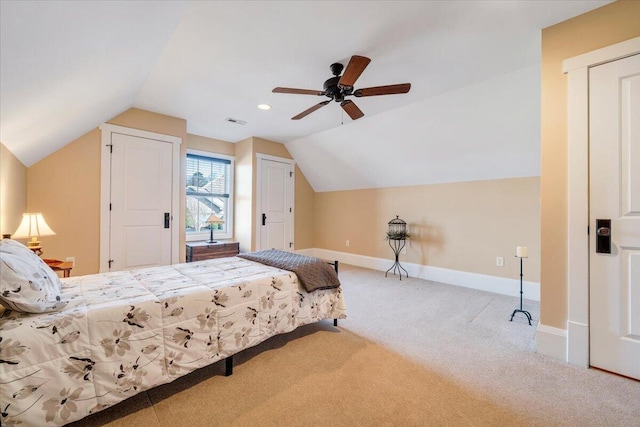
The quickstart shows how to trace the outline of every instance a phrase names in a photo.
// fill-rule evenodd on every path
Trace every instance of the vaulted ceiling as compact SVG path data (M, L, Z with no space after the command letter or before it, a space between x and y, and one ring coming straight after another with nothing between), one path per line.
M27 167L131 106L186 119L189 133L235 142L253 136L285 143L317 191L536 175L539 167L539 102L540 29L608 3L604 1L510 1L152 1L120 2L74 1L1 1L0 139ZM356 88L408 82L413 84L409 94L355 99L365 116L353 122L335 102L296 122L290 118L324 99L314 96L271 93L275 86L322 90L322 83L331 76L329 65L334 62L346 63L353 54L368 56L372 61L357 82ZM243 126L225 121L229 117L248 122ZM271 104L271 111L258 110L260 103Z

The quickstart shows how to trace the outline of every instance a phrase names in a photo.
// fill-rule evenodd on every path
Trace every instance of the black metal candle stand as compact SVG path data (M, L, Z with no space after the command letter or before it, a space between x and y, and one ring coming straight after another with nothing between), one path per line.
M390 246L394 252L395 257L395 261L391 268L385 272L385 277L387 277L388 272L392 270L394 275L398 272L401 281L402 278L402 271L404 271L408 279L408 272L401 265L399 261L399 255L405 246L406 239L393 239L389 238L388 241Z
M514 310L511 316L510 321L512 321L516 313L523 313L527 318L529 325L533 325L531 323L532 318L530 312L523 310L523 258L525 257L521 257L515 256L520 258L520 308Z

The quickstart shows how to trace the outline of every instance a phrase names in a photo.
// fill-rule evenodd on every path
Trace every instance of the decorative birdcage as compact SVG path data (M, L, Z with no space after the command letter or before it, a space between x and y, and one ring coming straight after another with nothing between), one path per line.
M400 265L399 256L405 247L406 239L410 237L410 235L407 230L407 225L405 221L401 219L396 214L396 218L388 222L388 230L386 234L386 239L394 253L395 261L391 268L388 269L385 273L385 278L389 272L393 270L394 276L398 271L400 280L402 280L403 271L408 278L408 272Z
M390 240L404 240L410 237L410 235L407 230L407 225L405 221L401 219L396 214L396 218L389 221L388 225L388 229L386 237Z

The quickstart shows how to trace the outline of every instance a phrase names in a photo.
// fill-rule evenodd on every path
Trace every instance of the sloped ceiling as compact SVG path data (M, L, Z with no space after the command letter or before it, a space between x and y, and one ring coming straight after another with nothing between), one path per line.
M537 174L539 143L539 77L540 29L608 3L603 1L513 1L214 1L179 2L163 1L98 2L94 1L2 2L0 6L0 139L27 167L121 112L135 107L186 119L189 133L235 142L253 136L286 143L316 191ZM318 97L270 93L274 86L322 89L322 83L331 76L329 65L334 62L346 63L352 54L366 55L373 60L359 79L355 88L407 82L413 83L409 94L356 99L366 116L353 123L337 104L331 104L296 122L289 118L320 101ZM248 121L244 127L226 122L226 117ZM258 103L272 104L269 111L257 110ZM389 168L391 153L399 166Z
M346 126L335 128L290 142L286 146L313 187L315 191L329 191L469 181L534 176L539 176L540 150L540 71L538 66L531 66L517 71L394 109L376 116L360 119Z
M151 7L145 2L111 2L1 1L0 7L0 141L25 164L29 166L106 121L134 105L136 97L151 74L157 61L188 5L168 2Z

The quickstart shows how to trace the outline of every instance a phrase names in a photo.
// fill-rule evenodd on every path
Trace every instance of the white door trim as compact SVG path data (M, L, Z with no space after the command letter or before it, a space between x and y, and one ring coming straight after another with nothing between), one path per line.
M620 59L633 55L638 52L638 45L640 42L640 37L636 37L622 42L589 52L567 59L563 61L563 72L566 73L579 69L593 67L607 62L611 62Z
M295 165L295 161L291 159L279 157L262 153L256 153L256 158L261 160L262 159L285 163L289 164L293 166Z
M171 261L173 265L179 262L179 234L178 225L182 223L179 218L180 198L180 146L182 142L182 138L174 136L161 134L142 130L105 123L98 127L102 131L101 142L101 181L100 204L100 255L99 272L108 272L110 226L109 207L111 190L110 179L110 148L112 133L117 133L172 143L172 236Z
M291 222L290 233L291 239L294 244L290 251L295 251L294 221L295 217L295 160L260 153L256 153L257 164L256 167L256 197L255 220L255 236L256 248L261 247L261 223L260 218L262 211L262 186L262 160L268 160L282 163L289 164L293 173L292 180L292 202L294 211L291 217Z
M589 119L588 100L589 82L588 71L591 67L640 53L640 36L629 40L568 59L563 62L563 71L568 74L568 209L567 213L568 235L568 300L567 349L566 362L585 367L589 367L589 241L587 233L589 222L589 195L588 191L589 175Z

